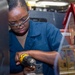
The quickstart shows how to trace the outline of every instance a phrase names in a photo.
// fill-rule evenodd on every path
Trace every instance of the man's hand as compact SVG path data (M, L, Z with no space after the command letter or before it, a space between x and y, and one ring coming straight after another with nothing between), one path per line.
M15 58L16 64L17 65L19 65L21 63L20 60L20 56L23 54L28 54L29 55L31 51L22 51L20 52L16 52Z
M19 59L21 54L23 54L23 52L17 52L15 57L16 65L19 65L21 63Z

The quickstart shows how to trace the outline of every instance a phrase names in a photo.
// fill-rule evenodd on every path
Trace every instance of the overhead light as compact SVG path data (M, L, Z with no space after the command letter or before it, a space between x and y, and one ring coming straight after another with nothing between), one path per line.
M37 0L25 0L26 2L31 1L39 1Z
M69 4L70 3L64 2L59 2L47 1L40 1L36 3L36 6L39 6L37 5L42 6L48 6L46 5L51 6L65 6Z

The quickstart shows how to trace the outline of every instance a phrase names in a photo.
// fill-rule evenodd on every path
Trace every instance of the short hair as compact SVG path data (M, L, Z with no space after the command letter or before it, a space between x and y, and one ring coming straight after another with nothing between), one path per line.
M7 0L9 8L9 11L16 7L20 4L21 7L25 7L28 12L28 7L26 1L24 0Z

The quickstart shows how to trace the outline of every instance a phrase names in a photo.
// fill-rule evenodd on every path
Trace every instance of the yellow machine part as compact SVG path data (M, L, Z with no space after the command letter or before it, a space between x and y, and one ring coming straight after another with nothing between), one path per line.
M19 61L22 62L24 58L25 57L30 56L28 54L24 53L20 55Z

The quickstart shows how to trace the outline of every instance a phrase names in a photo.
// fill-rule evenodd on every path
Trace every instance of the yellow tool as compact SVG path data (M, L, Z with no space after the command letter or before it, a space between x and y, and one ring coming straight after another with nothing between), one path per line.
M35 66L36 62L35 59L28 55L29 54L24 53L22 55L21 53L19 60L22 65L26 67L31 66L29 67Z
M22 63L23 59L28 56L30 56L28 54L24 53L20 55L19 61Z

